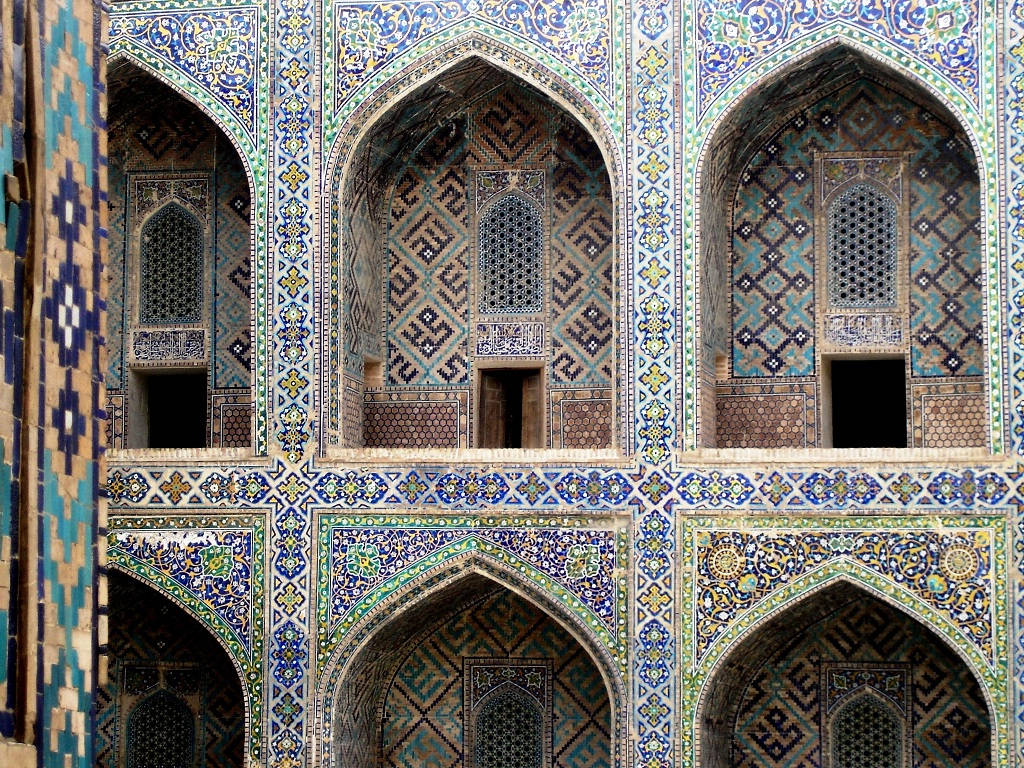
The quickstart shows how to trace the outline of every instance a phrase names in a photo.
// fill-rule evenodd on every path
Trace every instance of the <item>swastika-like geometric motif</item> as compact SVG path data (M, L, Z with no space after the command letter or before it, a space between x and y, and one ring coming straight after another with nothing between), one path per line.
M897 225L898 211L894 201L871 184L857 183L841 193L829 203L827 244L828 260L828 301L830 306L840 308L864 308L891 307L895 305L897 294L897 252L898 236Z
M465 152L460 132L437 131L395 185L391 200L387 294L387 359L386 382L391 385L467 383L469 241L466 226L467 206L466 177L462 162Z
M830 94L790 117L776 134L764 142L740 174L733 209L732 307L733 335L732 376L736 377L813 375L814 371L814 202L812 165L815 152L906 152L910 207L909 240L910 323L912 370L914 376L979 375L984 368L983 319L979 234L979 192L977 167L958 127L944 122L932 111L865 77Z
M475 768L543 768L543 717L540 704L515 690L512 689L492 694L475 715Z
M136 706L128 717L126 737L127 768L191 768L194 762L195 746L195 717L183 700L166 690L159 690Z
M502 314L539 313L543 308L544 282L544 226L540 211L533 203L515 192L509 192L489 207L480 220L478 253L479 273L479 308L481 313Z
M864 694L843 706L836 714L832 723L832 768L897 768L902 765L902 729L900 720L894 711L872 695Z
M739 768L776 768L781 765L810 768L831 764L832 768L899 768L907 764L905 754L914 754L914 765L931 767L986 768L990 765L990 720L982 691L968 666L926 627L883 601L855 592L833 613L789 638L786 650L762 661L745 686L732 728L732 766ZM907 669L910 679L909 711L905 716L893 705L888 712L854 709L840 722L836 722L848 708L868 698L882 703L873 693L854 691L849 698L839 701L832 718L822 718L829 693L820 671L825 659L851 666ZM842 735L851 725L875 733L856 744ZM837 750L841 756L863 762L835 762ZM896 736L887 720L897 718Z
M153 215L143 227L140 246L140 322L150 324L195 323L202 321L204 244L203 227L193 215L176 203L170 203Z

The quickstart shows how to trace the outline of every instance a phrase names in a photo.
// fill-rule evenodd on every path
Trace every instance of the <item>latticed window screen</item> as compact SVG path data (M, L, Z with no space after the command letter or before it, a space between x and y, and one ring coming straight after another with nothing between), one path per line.
M482 705L476 717L475 732L475 768L543 768L543 717L540 704L529 697L510 690L493 694Z
M153 215L143 227L140 246L140 322L148 324L196 323L202 321L203 293L203 264L204 244L203 229L196 217L172 202Z
M831 729L832 755L831 768L901 768L903 761L902 727L897 714L890 708L871 695L863 695L844 705L833 718Z
M195 724L193 714L184 701L165 690L161 690L139 703L128 718L126 728L126 768L192 768L194 762L195 744Z
M508 193L487 210L479 224L479 307L481 313L508 314L536 313L543 309L543 245L544 229L540 212L536 206L517 194Z
M896 304L897 290L898 214L896 202L871 184L855 184L838 195L829 205L827 214L828 292L830 305L837 308L866 308L891 307Z

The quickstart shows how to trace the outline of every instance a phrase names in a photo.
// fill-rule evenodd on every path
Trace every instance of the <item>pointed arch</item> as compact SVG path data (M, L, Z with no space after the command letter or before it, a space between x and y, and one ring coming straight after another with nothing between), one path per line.
M993 226L996 211L992 162L979 133L979 115L970 104L950 97L938 82L939 77L919 63L891 56L885 49L868 44L840 22L821 33L798 40L744 74L714 102L701 119L704 127L695 146L694 213L696 275L693 294L682 303L697 328L694 367L684 378L684 386L694 386L701 404L695 436L696 445L715 446L715 360L731 358L732 329L728 293L719 287L731 282L728 275L732 236L728 221L740 176L758 146L796 114L833 91L852 84L860 77L874 78L895 94L923 105L965 137L978 172L980 231L978 256L984 280L982 291L985 348L999 347L1002 318L998 300L1000 276L997 265L998 235ZM991 451L1000 452L1005 428L999 372L989 367L1001 365L1001 355L985 354L983 363L986 382L988 427L984 432Z
M608 649L591 634L583 621L515 568L475 549L447 558L374 605L347 633L325 661L316 692L313 765L323 768L343 768L338 759L339 743L344 737L349 761L362 750L373 749L372 731L379 716L378 701L368 690L375 688L372 682L388 675L388 663L402 656L401 649L409 647L425 624L445 621L464 611L493 589L501 587L531 603L572 637L601 676L608 696L611 720L610 746L612 766L625 759L628 711L627 693L617 664ZM343 707L335 707L343 691L360 692ZM347 733L337 733L336 716L348 716Z
M157 598L166 601L182 611L218 646L229 663L236 678L241 699L243 718L243 768L253 768L258 763L261 722L253 719L254 702L259 702L262 695L262 683L244 668L243 663L232 649L231 644L220 631L213 629L212 614L206 615L175 595L162 588L160 584L138 573L115 561L108 561L107 572L118 574L154 593ZM106 610L109 617L109 597Z
M122 48L111 53L107 62L108 81L120 66L129 65L167 86L205 115L229 141L243 165L249 189L250 199L257 200L257 194L253 164L253 155L255 148L246 133L238 126L230 127L215 115L213 110L204 97L206 92L186 79L187 86L183 85L164 72L148 63L128 49ZM108 90L108 110L109 108L109 88ZM252 224L255 228L255 216Z
M695 699L692 722L701 768L719 768L722 755L728 753L721 740L728 737L740 703L741 694L757 666L781 652L799 635L851 601L848 596L861 594L891 606L925 631L961 662L978 687L986 707L990 731L989 752L993 765L1000 765L1008 745L999 739L1005 714L995 704L1006 699L1005 683L995 667L988 666L977 652L962 639L954 625L940 617L919 599L904 590L894 590L889 582L855 563L844 560L821 571L805 575L750 609L738 619L734 630L716 643L702 661L697 679L704 680Z
M380 353L358 354L352 349L352 337L368 338L367 333L356 333L347 300L360 284L348 266L364 243L377 240L367 223L375 219L361 201L374 190L385 160L375 167L369 158L372 149L379 157L407 156L433 134L418 133L411 139L405 138L402 151L370 146L375 134L394 112L436 84L442 91L446 81L472 65L483 65L508 80L524 84L567 112L593 141L601 155L611 198L612 320L613 346L623 337L623 319L629 316L624 241L624 176L619 144L607 116L585 95L555 71L498 42L478 30L472 30L414 59L364 98L339 127L328 126L329 146L325 147L325 194L322 199L322 236L329 246L316 269L322 284L331 287L321 293L320 315L329 319L322 325L323 341L318 346L322 361L317 409L320 414L318 437L322 450L334 445L352 445L361 418L362 382L354 371ZM627 359L619 354L612 362L612 448L628 450L632 439L625 416L630 403L622 394L628 388ZM375 269L362 258L356 271L363 279ZM438 128L437 112L429 110L423 124ZM369 317L360 293L358 315L367 321ZM349 231L349 221L359 219L359 232Z
M622 160L614 130L606 116L590 97L556 71L553 62L543 62L529 56L520 50L511 48L485 33L474 29L405 62L401 58L392 67L400 67L393 75L376 87L370 86L354 95L353 102L360 105L334 130L325 125L325 134L336 136L325 152L324 178L331 180L331 192L339 192L339 175L346 175L356 149L365 135L402 100L422 86L471 59L481 59L497 69L522 80L567 110L590 134L600 147L614 190L622 189Z
M266 257L256 245L265 240L265 207L264 170L256 156L257 150L198 85L120 48L108 63L108 131L111 137L110 178L111 218L108 266L111 272L108 394L117 405L119 430L113 430L113 448L144 447L145 431L131 426L144 420L146 409L129 407L144 400L129 394L129 389L144 389L144 377L133 375L143 368L166 368L158 354L147 358L144 367L129 352L137 317L127 310L138 302L139 235L143 225L167 205L162 195L173 186L173 201L197 216L204 226L203 317L194 324L206 327L202 354L189 351L189 366L206 369L206 400L196 397L196 421L202 416L203 447L233 447L265 452L265 421L259 409L266 378L258 375L258 343L266 317L257 304L267 280ZM201 183L207 186L202 193L180 187ZM213 301L214 288L221 294L218 302ZM147 197L156 188L161 193Z

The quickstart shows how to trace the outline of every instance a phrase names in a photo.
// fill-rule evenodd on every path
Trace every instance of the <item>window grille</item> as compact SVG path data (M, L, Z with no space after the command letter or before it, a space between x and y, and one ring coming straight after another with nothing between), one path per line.
M897 297L897 252L898 246L897 205L892 199L872 185L861 182L852 186L837 196L828 207L827 221L828 283L829 303L836 308L875 308L896 306Z
M145 324L201 323L203 302L203 260L204 244L203 229L196 217L177 204L168 204L149 219L142 229L140 248L141 273L140 278L140 321Z
M523 314L540 312L543 307L543 245L544 229L540 212L533 204L516 194L508 193L487 210L479 224L479 282L480 290L479 307L481 313L504 314Z
M194 763L195 741L195 725L193 713L182 700L165 690L161 690L139 703L128 718L126 729L127 768L192 768Z
M893 710L871 695L861 695L842 707L833 718L831 730L832 750L832 768L899 768L903 765L902 728L898 716Z
M543 715L538 703L511 690L496 693L483 703L476 718L475 749L475 768L543 768Z

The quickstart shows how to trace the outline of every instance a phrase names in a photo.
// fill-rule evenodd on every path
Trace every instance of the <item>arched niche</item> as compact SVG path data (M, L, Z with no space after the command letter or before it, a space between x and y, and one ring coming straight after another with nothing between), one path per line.
M123 56L113 59L108 69L109 237L107 339L107 442L112 449L181 447L250 449L253 444L252 276L253 254L250 211L252 187L251 172L232 140L202 109L151 73ZM179 272L196 271L201 279L188 283L189 296L169 296L168 287L184 288ZM155 302L161 311L183 302L197 308L186 317L150 309Z
M598 764L611 765L624 758L624 690L610 657L563 608L514 576L475 558L462 558L411 583L380 605L350 631L327 662L318 693L317 762L324 768L381 766L466 758L472 762L478 740L471 728L482 709L496 695L509 691L538 707L544 739L541 765L563 766L572 764L571 745L580 746ZM444 756L416 752L432 742L432 734L442 736Z
M449 63L391 102L366 109L331 163L333 191L329 212L332 265L332 339L328 345L331 413L327 417L328 440L340 446L418 450L484 448L608 449L618 445L618 299L617 194L608 166L611 149L553 95L482 56L470 55ZM531 224L508 216L506 245L492 254L494 238L481 231L486 208L512 191L539 213L543 292L540 306L510 302L488 307L480 299L481 276L515 275L532 254L519 235ZM511 419L503 440L493 438L492 422Z
M700 445L730 448L908 447L984 449L989 443L990 423L986 371L987 319L981 189L983 180L971 131L926 85L847 44L833 42L799 56L754 86L719 119L703 148L699 183L699 317ZM829 204L856 183L877 187L896 208L897 234L889 269L895 272L898 291L889 301L835 302L824 266L838 245L829 239ZM853 235L852 248L838 257L854 264L883 239L860 229L878 220L869 212L839 220L839 226ZM882 255L869 253L865 264L846 273L856 292L871 295ZM892 424L890 433L857 431L858 424ZM863 388L843 387L848 381L872 382L870 399Z
M905 609L879 597L844 578L826 585L775 613L745 633L718 662L701 693L695 724L700 767L799 765L836 766L835 750L848 750L850 741L832 729L844 723L843 708L865 696L875 697L871 705L888 716L877 744L892 750L888 738L895 729L901 734L898 766L946 764L984 768L992 764L995 738L990 698L969 664L939 635Z
M248 764L246 705L238 669L214 636L193 617L161 593L133 577L112 569L107 576L108 599L107 640L105 656L106 678L98 688L96 699L96 766L128 766L130 756L136 765L175 764L172 758L189 752L192 758L186 765L204 765L210 768L245 768ZM183 733L186 724L192 726L191 739ZM163 735L153 729L165 728ZM159 763L157 757L171 762Z

